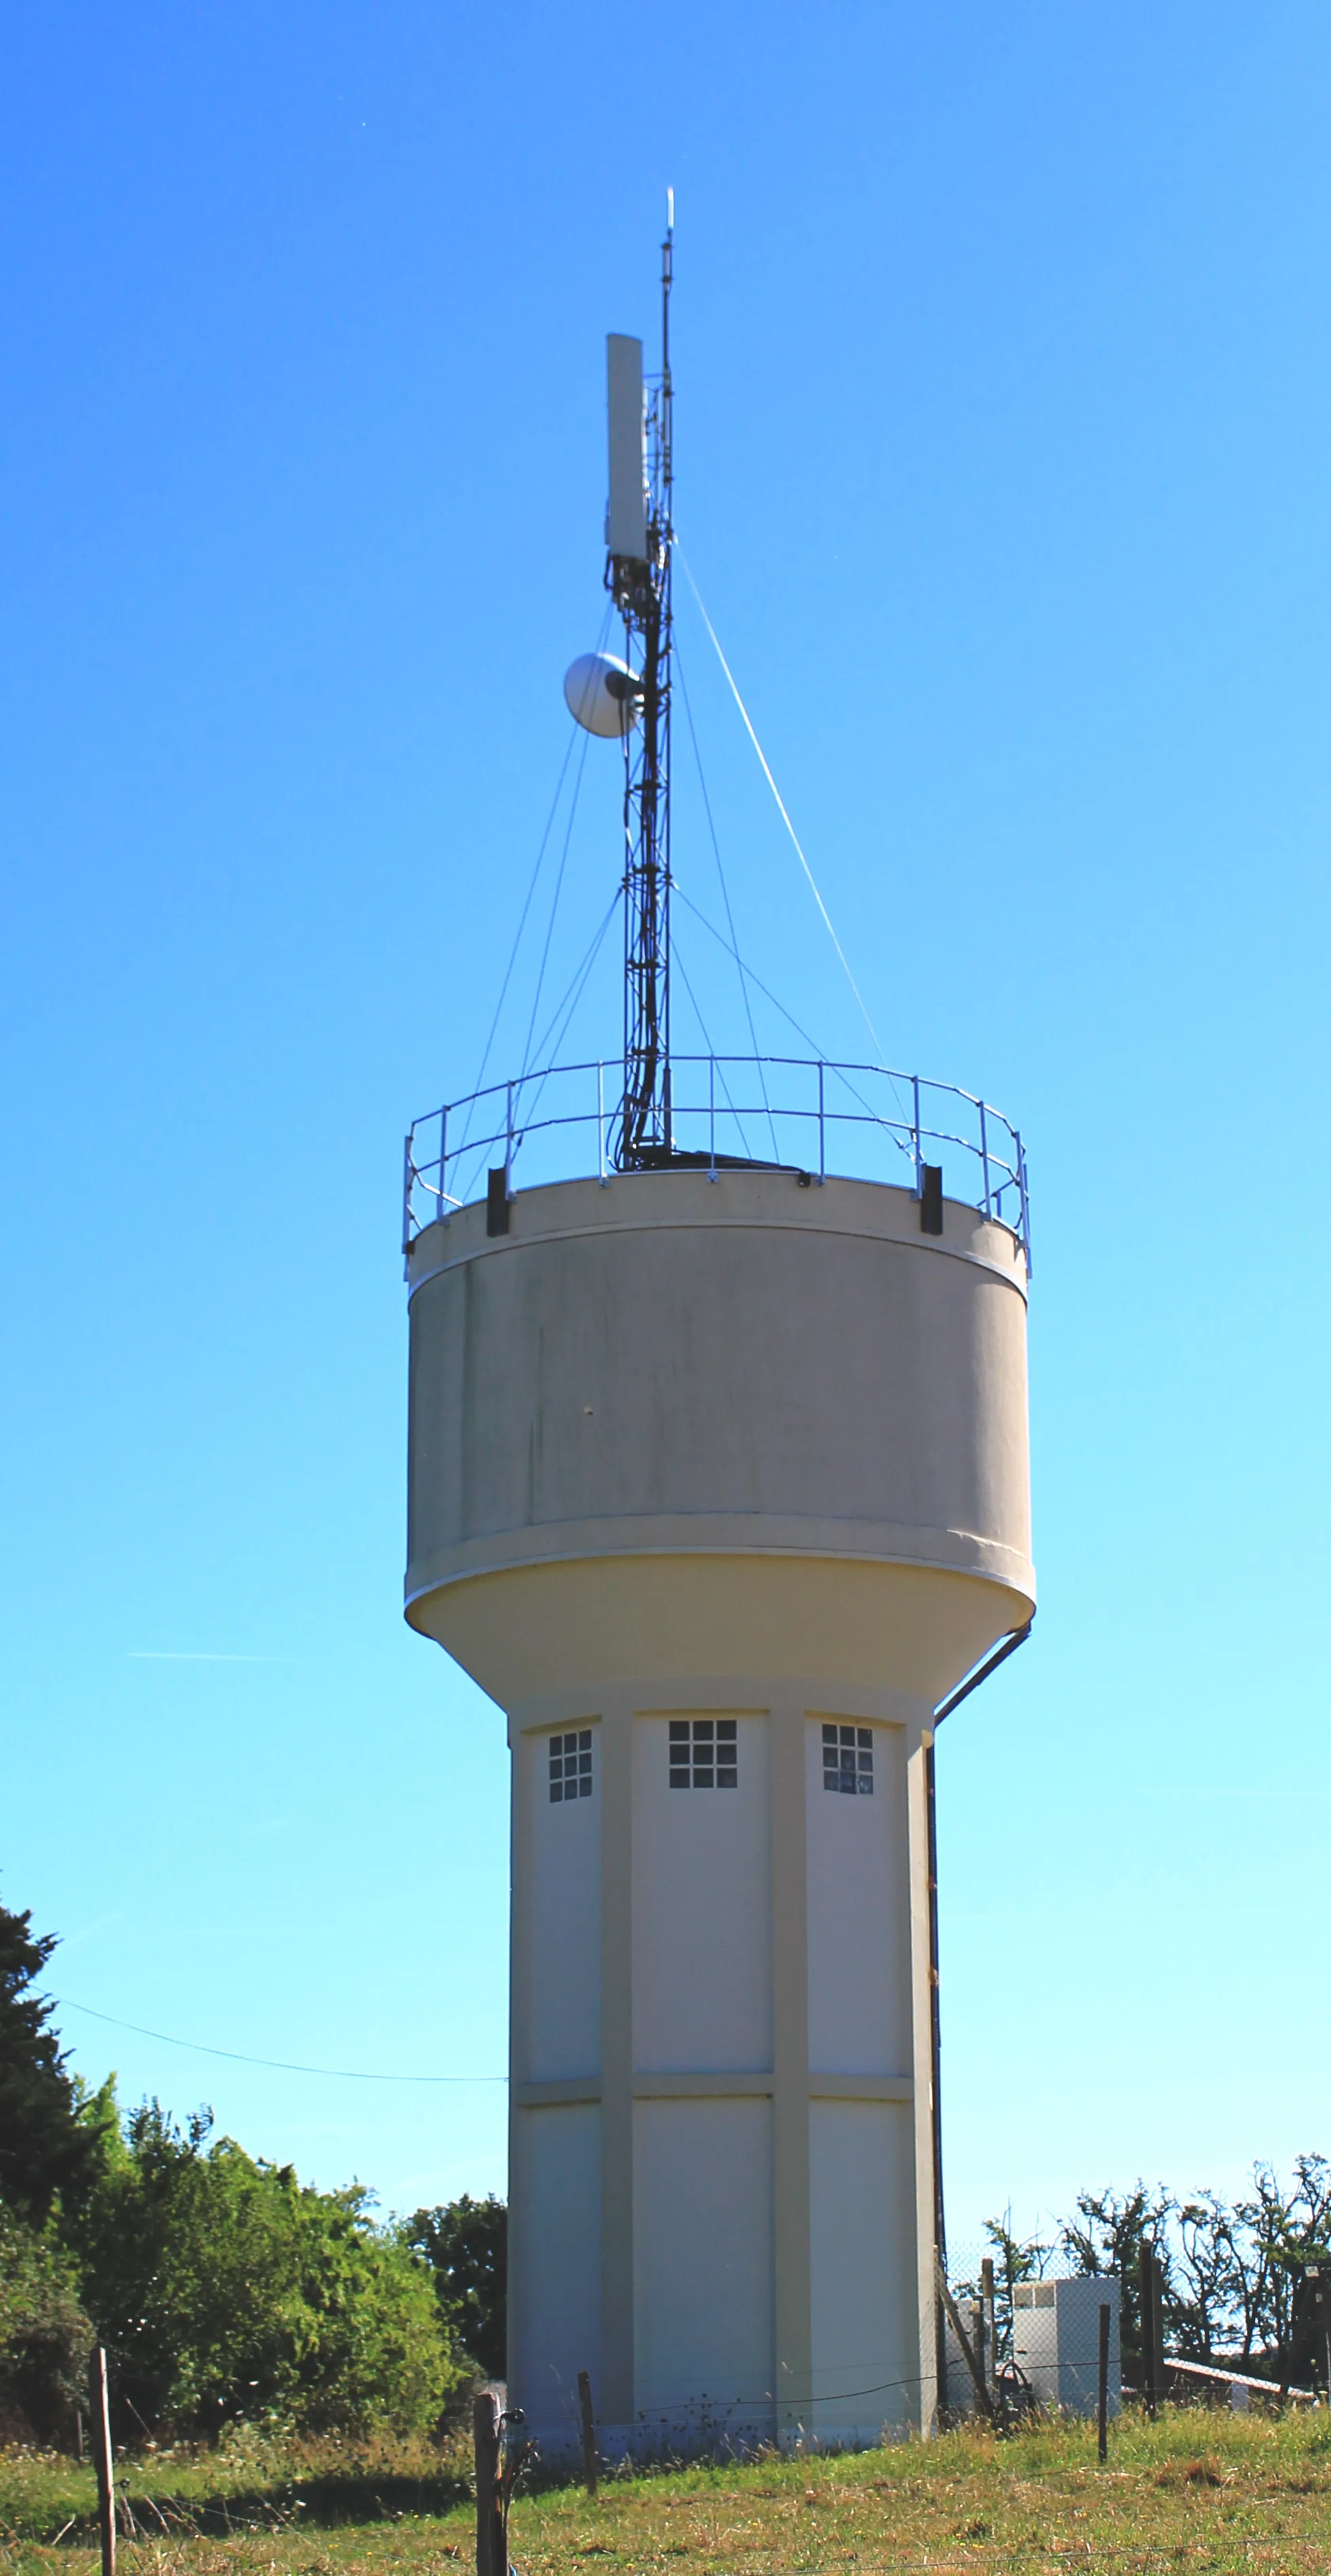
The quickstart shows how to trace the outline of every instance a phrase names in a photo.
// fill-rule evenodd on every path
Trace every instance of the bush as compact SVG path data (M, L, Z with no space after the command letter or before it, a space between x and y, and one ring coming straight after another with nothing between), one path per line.
M500 2382L506 2378L507 2296L507 2206L493 2194L478 2202L465 2194L449 2204L416 2211L405 2227L408 2240L432 2268L441 2311L453 2339L486 2377Z
M88 2308L110 2355L120 2438L148 2429L208 2434L235 2420L267 2421L297 2430L361 2430L382 2423L403 2434L433 2426L467 2373L455 2358L427 2268L398 2230L374 2224L369 2194L358 2186L326 2194L300 2185L292 2169L255 2161L228 2137L208 2143L212 2115L200 2112L182 2129L154 2102L133 2113L85 2208L69 2224Z
M93 2333L77 2297L71 2264L58 2249L11 2213L0 2207L0 2440L54 2443L69 2437L86 2380Z

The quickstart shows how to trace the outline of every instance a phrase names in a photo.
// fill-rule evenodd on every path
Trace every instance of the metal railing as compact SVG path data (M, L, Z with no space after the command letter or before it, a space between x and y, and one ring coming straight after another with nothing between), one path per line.
M922 1195L926 1167L942 1167L944 1193L1009 1226L1031 1264L1026 1160L1020 1132L994 1107L961 1088L874 1066L787 1057L691 1055L671 1059L670 1129L675 1153L712 1176L736 1163L793 1171L811 1185L836 1175L892 1183ZM405 1141L403 1253L423 1229L484 1192L488 1170L504 1169L507 1191L575 1177L614 1178L613 1153L622 1113L622 1065L602 1061L547 1068L473 1093L416 1121Z

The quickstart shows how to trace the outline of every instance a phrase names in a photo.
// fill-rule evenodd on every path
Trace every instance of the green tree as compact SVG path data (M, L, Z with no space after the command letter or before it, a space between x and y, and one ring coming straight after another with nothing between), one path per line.
M326 2194L300 2185L291 2167L256 2162L228 2137L210 2142L211 2113L197 2112L183 2129L153 2101L129 2116L122 2155L110 2158L72 2232L88 2309L112 2355L114 2385L126 2435L134 2425L203 2433L239 2418L275 2420L299 2429L356 2429L383 2421L404 2432L432 2426L466 2373L452 2351L427 2268L397 2229L375 2224L369 2194L358 2186Z
M1010 2360L1013 2349L1013 2326L1014 2292L1017 2286L1043 2276L1052 2247L1048 2241L1036 2237L1021 2241L1012 2232L1010 2207L1002 2219L992 2218L984 2222L984 2234L993 2251L994 2273L994 2317L996 2357L1000 2362ZM981 2296L982 2278L956 2284L956 2295L968 2303Z
M418 2210L406 2224L406 2238L432 2268L440 2308L457 2343L486 2378L501 2381L506 2378L507 2206L493 2194L478 2202L465 2194L449 2204Z
M1320 2154L1306 2153L1295 2158L1292 2183L1286 2189L1270 2165L1255 2163L1251 2197L1237 2204L1234 2217L1246 2236L1243 2294L1245 2359L1256 2341L1262 2344L1268 2363L1283 2381L1289 2377L1294 2356L1293 2315L1295 2267L1306 2260L1331 2259L1331 2166Z
M1079 2193L1076 2204L1077 2218L1064 2224L1059 2243L1081 2275L1117 2275L1120 2283L1120 2339L1124 2374L1140 2385L1142 2342L1140 2295L1140 2259L1143 2242L1152 2242L1164 2268L1164 2325L1169 2339L1176 2309L1167 2227L1177 2205L1162 2189L1152 2193L1140 2180L1126 2192Z
M39 2234L10 2213L0 2209L0 2440L55 2442L67 2437L84 2387L92 2339L90 2323L80 2306L72 2262L46 2234Z
M33 1935L30 1912L15 1913L0 1905L0 2204L40 2228L58 2197L67 2207L85 2197L99 2168L103 2149L102 2124L67 2070L51 2020L53 2003L35 1993L34 1984L57 1946L56 1935Z

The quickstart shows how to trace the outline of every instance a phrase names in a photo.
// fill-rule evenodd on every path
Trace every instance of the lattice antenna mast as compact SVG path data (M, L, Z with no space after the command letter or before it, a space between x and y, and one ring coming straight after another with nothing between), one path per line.
M644 387L640 342L614 335L608 343L610 452L607 583L625 624L625 659L636 673L639 722L625 737L625 986L623 1111L614 1159L621 1170L657 1166L671 1158L670 1020L670 816L672 500L672 389L669 336L673 243L673 189L662 251L662 368L659 380Z

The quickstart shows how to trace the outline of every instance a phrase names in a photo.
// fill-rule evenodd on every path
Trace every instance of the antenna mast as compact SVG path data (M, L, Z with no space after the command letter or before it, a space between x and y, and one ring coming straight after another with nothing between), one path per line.
M625 735L625 989L623 1110L614 1158L618 1169L656 1168L672 1159L669 982L672 492L672 387L669 340L669 303L672 279L673 193L669 190L667 232L662 247L662 371L641 409L642 500L630 538L634 552L618 552L613 452L611 514L606 582L625 623L625 658L636 668L640 722ZM616 426L612 344L612 450Z

